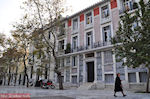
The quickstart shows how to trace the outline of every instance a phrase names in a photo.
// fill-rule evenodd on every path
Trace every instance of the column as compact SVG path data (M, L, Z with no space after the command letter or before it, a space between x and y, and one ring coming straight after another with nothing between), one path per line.
M125 81L129 82L128 81L128 73L127 66L125 66Z
M94 75L94 81L96 84L97 80L97 52L94 52L95 56L94 65L94 70L95 68L94 72L95 70Z
M83 83L87 82L86 81L86 67L85 58L85 54L83 54Z
M116 60L115 55L114 53L112 57L113 59L113 67L114 79L116 78Z
M101 52L102 64L102 81L105 81L104 76L104 52Z
M66 81L66 69L64 69L64 84Z
M137 83L140 83L139 72L136 72L136 79Z
M79 75L80 77L79 73L80 63L79 54L77 57L78 61L77 70L77 83L79 83Z

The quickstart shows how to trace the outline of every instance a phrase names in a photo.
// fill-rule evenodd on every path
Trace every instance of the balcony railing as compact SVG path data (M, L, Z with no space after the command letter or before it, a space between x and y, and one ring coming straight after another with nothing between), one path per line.
M65 51L65 54L77 52L88 50L97 48L105 46L111 45L111 42L102 42L104 43L100 42L95 42L97 43L94 43L90 46L81 46L77 47L74 49L70 49L70 51L66 50L68 51Z
M138 4L135 2L127 1L129 2L125 2L123 5L122 9L119 10L120 15L121 14L125 12L126 11L130 11L134 10L138 8Z

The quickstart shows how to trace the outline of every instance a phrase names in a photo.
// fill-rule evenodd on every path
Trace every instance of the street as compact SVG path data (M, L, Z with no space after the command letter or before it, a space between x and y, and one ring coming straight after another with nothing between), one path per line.
M144 93L136 93L128 91L125 91L125 92L127 96L123 98L121 93L117 93L117 96L119 97L114 97L113 94L113 90L78 90L74 89L68 90L59 90L53 89L55 90L50 89L46 89L36 88L32 87L34 88L28 88L20 86L4 86L2 87L1 85L0 89L0 93L30 93L31 95L31 99L150 99L150 94Z

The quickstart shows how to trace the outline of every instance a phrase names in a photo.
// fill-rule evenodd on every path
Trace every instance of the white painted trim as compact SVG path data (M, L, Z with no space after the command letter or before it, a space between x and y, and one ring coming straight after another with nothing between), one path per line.
M72 25L71 29L72 27L72 31L71 35L78 33L79 33L80 26L79 22L80 24L80 18L81 17L77 16L73 18L72 18L71 22L72 20ZM77 19L78 24L78 28L75 30L73 30L73 20L74 20Z
M86 46L87 40L86 42L86 37L88 32L91 32L91 34L93 38L92 37L93 41L94 44L95 40L94 29L94 28L92 28L88 30L85 30L84 37L84 46Z
M84 29L85 29L90 26L93 26L94 20L94 14L93 9L90 10L84 13ZM91 11L92 17L92 23L88 25L86 23L86 14L90 13Z
M71 44L70 42L71 46L72 49L72 43L73 37L76 37L77 35L77 45L78 43L77 48L79 45L79 39L80 41L79 37L79 33L77 34L71 35Z

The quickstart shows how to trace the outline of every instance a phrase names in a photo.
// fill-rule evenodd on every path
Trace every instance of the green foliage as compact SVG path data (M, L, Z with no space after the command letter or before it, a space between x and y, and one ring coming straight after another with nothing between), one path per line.
M71 51L71 44L69 43L67 43L65 53L70 53Z
M132 14L128 13L130 12L125 12L121 19L118 30L116 33L116 35L112 40L113 45L114 43L115 48L115 52L118 57L119 55L120 60L126 58L126 60L124 64L130 67L138 67L142 65L143 65L146 67L148 67L150 64L150 39L149 41L150 35L150 24L149 26L150 18L150 3L145 4L143 1L144 0L141 0L139 3L139 8ZM136 27L133 26L136 25Z

